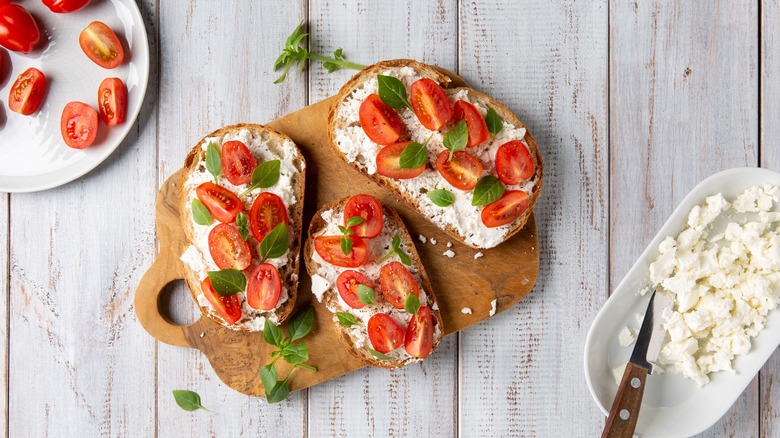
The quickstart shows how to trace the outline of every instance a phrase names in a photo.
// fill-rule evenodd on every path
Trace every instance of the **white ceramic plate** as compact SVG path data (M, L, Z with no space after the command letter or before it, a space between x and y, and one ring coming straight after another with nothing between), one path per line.
M676 236L684 229L688 214L695 205L703 203L707 196L722 193L729 201L749 187L768 183L780 186L780 174L769 170L754 168L737 168L724 171L707 178L695 187L684 199L633 266L600 311L590 328L585 347L585 373L590 392L603 412L607 416L617 389L612 370L626 364L634 345L624 348L619 346L618 333L628 325L637 329L636 313L644 313L650 296L639 296L638 291L649 285L648 267L657 256L658 245L667 236ZM677 375L665 374L649 375L636 430L637 435L649 437L688 437L708 429L724 415L737 399L780 343L780 309L770 312L765 329L753 339L750 353L736 358L733 364L736 373L720 372L710 374L710 382L701 389L692 381Z
M0 48L0 52L4 52L3 67L0 71L0 191L21 192L44 190L70 182L93 169L115 150L130 130L140 110L147 86L149 70L149 49L145 27L138 8L133 0L94 0L82 10L68 14L54 14L39 0L21 2L36 18L44 40L32 53L25 55ZM83 150L71 149L64 144L60 132L60 121L62 110L69 101L81 101L97 108L97 94L100 83L107 77L119 77L126 84L128 92L127 118L124 124L110 128L100 123L96 141L90 148ZM104 22L116 32L125 47L125 61L117 68L108 70L96 65L83 53L78 42L79 33L90 23L97 20ZM26 117L8 109L8 98L11 87L17 76L30 67L36 67L44 73L47 79L47 90L42 106L35 115Z

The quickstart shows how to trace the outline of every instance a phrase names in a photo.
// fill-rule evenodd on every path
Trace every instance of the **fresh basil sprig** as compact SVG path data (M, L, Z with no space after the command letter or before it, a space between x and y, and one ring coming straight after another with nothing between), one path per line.
M193 391L187 390L173 390L173 395L176 402L179 407L186 411L191 412L199 409L210 413L214 413L201 405L201 400L199 394Z
M503 185L497 177L492 175L486 175L478 180L473 193L472 204L474 206L480 206L489 204L499 199L504 194L505 189Z
M363 217L359 216L352 216L347 221L346 226L338 225L339 230L343 233L343 237L340 241L341 248L344 255L349 255L352 249L353 241L351 237L354 235L354 230L350 228L361 224L366 221Z
M236 217L236 221L235 221L237 229L243 241L247 241L249 235L248 220L247 215L240 211Z
M383 75L377 75L378 85L378 93L381 100L389 107L394 108L406 107L413 111L413 109L407 97L406 89L403 83L395 77Z
M314 321L314 312L313 307L309 306L292 316L287 326L289 337L283 337L282 331L266 318L263 333L265 342L277 348L270 354L272 361L261 369L260 377L266 392L266 398L269 404L277 403L285 399L290 392L288 383L294 371L298 368L302 368L313 371L318 371L315 367L305 364L309 359L309 352L306 344L292 342L304 337L311 332ZM294 366L284 380L279 381L275 364L280 358Z
M348 312L337 312L336 315L340 324L341 324L347 327L360 324L357 318L352 314Z
M377 263L381 263L392 255L397 254L402 263L408 266L412 265L412 260L410 256L400 247L401 240L399 235L394 235L391 241L391 248L387 254L386 254L377 261Z
M442 207L446 207L452 205L454 202L454 196L449 190L445 189L438 189L434 190L429 190L426 194L429 199L436 205Z
M260 244L259 251L261 258L260 264L264 263L268 259L272 259L280 257L285 254L289 246L289 238L287 226L285 222L281 222L270 232L265 236Z
M372 288L368 286L360 283L357 287L358 297L361 302L367 305L371 305L375 304L375 292Z
M379 352L368 346L366 346L366 348L372 355L381 360L390 360L389 356Z
M494 139L499 132L503 129L503 123L500 117L497 113L493 108L489 108L487 112L485 120L488 130Z
M205 206L199 199L195 198L192 202L191 206L192 210L193 218L196 224L201 225L207 226L212 224L213 220L212 216L208 210Z
M447 159L452 159L454 152L464 150L468 142L468 128L464 119L460 121L443 136L443 146L450 151L449 158Z
M234 269L224 269L217 271L208 271L207 273L213 287L216 292L223 296L228 296L246 290L247 281L245 276L241 271Z
M219 184L217 179L220 174L222 170L221 165L221 157L220 152L217 148L215 143L209 142L207 146L206 153L206 167L209 172L213 175L215 184Z
M271 160L262 163L256 167L252 174L251 182L248 188L239 195L243 196L251 191L258 188L268 188L273 186L280 180L280 160Z
M406 300L404 305L404 309L409 313L413 315L417 313L420 307L419 297L415 294L409 293Z

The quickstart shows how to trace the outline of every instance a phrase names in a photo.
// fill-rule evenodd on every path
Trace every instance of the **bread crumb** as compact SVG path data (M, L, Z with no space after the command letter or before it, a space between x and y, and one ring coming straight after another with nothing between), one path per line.
M451 248L453 246L452 242L448 242L446 246L449 248Z
M461 312L464 314L472 314L472 310L470 308L466 307L465 307L461 309Z
M437 240L434 238L430 238L430 242L432 245L436 245L437 244Z
M449 258L453 258L455 256L455 252L451 250L448 250L444 252L443 255Z
M491 303L491 309L489 315L492 316L496 313L496 307L497 301L495 298Z
M205 335L205 333L203 332L199 334L200 338L203 338Z
M418 237L418 240L422 243L424 244L427 243L427 239L424 235L420 234Z
M474 258L475 260L480 258L484 256L485 255L481 252L477 252L474 256Z

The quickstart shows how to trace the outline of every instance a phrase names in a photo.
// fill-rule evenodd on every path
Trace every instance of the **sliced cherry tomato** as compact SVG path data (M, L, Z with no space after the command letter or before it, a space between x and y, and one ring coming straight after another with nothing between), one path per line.
M421 124L430 130L438 130L449 123L453 117L453 109L442 87L434 81L428 78L422 78L412 84L410 92L410 100L413 110Z
M501 198L492 203L485 206L481 214L481 218L484 225L490 228L497 227L511 223L523 214L528 206L528 195L524 192L520 190L506 191Z
M360 194L351 197L347 202L344 209L344 225L346 226L349 218L357 216L361 217L365 220L361 224L351 227L356 237L370 238L374 238L382 231L383 225L383 219L382 206L376 198L370 195Z
M403 123L399 115L391 108L385 104L377 94L370 94L361 105L359 111L359 119L362 127L367 136L373 141L378 144L383 145L391 144L397 141L403 133Z
M235 185L241 185L251 183L252 174L257 166L257 161L252 153L245 144L239 141L229 141L222 144L221 158L222 172L228 180L230 182Z
M352 308L359 309L366 307L364 303L360 301L358 293L358 285L365 285L375 290L376 290L376 286L372 283L368 277L358 271L350 270L344 270L338 277L336 281L339 294L346 304Z
M436 162L436 168L445 180L455 187L466 191L474 189L483 171L483 167L478 159L464 151L455 151L451 159L449 159L450 152L446 150L438 155Z
M220 224L212 228L208 236L208 243L209 251L216 265L221 269L232 269L243 270L250 266L252 255L248 243L243 240L239 232L233 225L225 224Z
M287 211L283 201L279 196L269 192L262 192L255 200L252 206L249 219L251 232L258 241L262 242L266 235L282 222L289 225Z
M233 324L242 318L242 311L240 301L236 295L222 296L214 290L209 277L206 277L201 284L201 288L205 296L217 314L229 324Z
M9 95L9 108L13 111L25 115L33 115L39 108L45 95L46 89L46 79L43 73L35 68L29 68L18 76L11 88Z
M238 214L243 208L243 204L236 194L225 188L210 182L206 182L196 188L196 194L199 199L209 211L214 218L223 223L229 223L233 222Z
M376 158L377 172L381 175L395 179L407 179L414 178L422 174L425 169L425 165L415 168L400 168L400 157L405 148L411 142L402 142L383 147L378 153Z
M523 143L517 140L513 140L500 146L496 155L496 170L498 178L504 183L508 185L515 185L531 177L534 173L534 162L529 150Z
M42 0L44 5L46 5L52 12L57 13L69 13L77 11L85 7L91 0Z
M485 121L475 106L465 101L460 100L454 103L454 115L453 122L456 123L461 120L465 119L468 131L468 140L467 147L474 147L488 140L489 136L489 132Z
M345 255L342 250L340 243L342 236L319 236L314 238L314 244L316 252L327 262L336 266L353 268L361 266L365 262L367 253L367 246L363 239L356 237L351 237L353 244L351 251Z
M403 309L407 298L409 294L413 294L419 297L420 292L417 282L408 269L399 262L395 261L382 266L380 273L380 284L384 298L393 306L399 309Z
M63 110L61 118L61 134L67 146L77 149L84 149L92 145L96 137L98 128L98 116L95 109L84 103L75 101L67 103Z
M105 24L99 21L94 21L87 26L79 35L79 43L83 51L93 62L102 67L108 69L112 69L120 65L124 59L124 50L117 36L112 29Z
M31 52L40 40L40 32L35 20L29 12L23 7L19 5L11 3L0 6L0 44L10 50L18 52L27 53Z
M98 92L98 104L101 120L108 126L114 126L124 123L126 117L127 101L127 91L124 83L118 78L106 78L101 83Z
M404 341L405 349L409 355L419 358L426 358L431 352L433 345L433 338L435 321L432 315L430 308L426 306L421 306L418 311L411 319L407 327Z
M368 336L374 350L384 354L394 350L402 345L404 338L404 334L402 328L393 318L386 314L382 313L378 313L370 318L367 325Z
M282 286L280 276L276 267L268 263L263 263L254 268L249 277L248 281L246 297L248 305L256 309L263 310L271 310L275 308L280 298Z

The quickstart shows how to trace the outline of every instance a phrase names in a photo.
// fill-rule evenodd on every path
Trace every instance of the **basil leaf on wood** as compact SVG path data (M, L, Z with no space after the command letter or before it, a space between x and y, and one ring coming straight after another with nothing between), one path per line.
M400 156L399 163L399 167L404 168L418 168L426 163L428 159L428 152L425 146L416 142L411 142L405 147Z
M313 307L309 306L294 315L290 320L287 327L290 336L290 340L293 341L304 337L312 330L314 318L314 312Z
M438 189L434 190L429 190L426 194L431 201L436 205L442 207L446 207L452 205L454 202L454 197L452 193L446 189Z
M472 204L474 206L480 206L489 204L499 199L503 194L505 190L504 186L496 176L488 175L481 178L477 183L473 193Z
M443 144L450 152L449 159L451 159L454 152L464 150L468 142L468 128L464 119L460 121L443 136Z
M215 143L210 142L207 146L206 153L206 167L209 172L213 175L215 184L218 184L217 178L221 173L221 157L220 152L217 148Z
M293 365L299 364L304 362L309 359L308 348L306 344L301 343L299 344L293 344L283 349L281 353L284 360Z
M241 271L234 269L224 269L217 271L208 271L207 274L215 291L221 295L228 296L245 290L247 282L245 275Z
M212 224L213 220L212 216L208 210L205 206L199 199L195 198L192 202L192 209L193 219L197 225L202 225L207 226Z
M401 80L391 76L379 75L377 76L378 84L378 93L381 100L389 107L394 108L406 107L413 110L411 105L407 97L406 89Z
M278 374L275 368L273 362L262 368L260 374L261 380L265 389L267 394L276 384L278 379Z
M270 321L271 320L266 319L264 325L263 333L263 337L266 343L273 345L277 347L280 347L282 340L282 333L280 329Z
M266 398L269 404L277 403L282 401L286 398L289 393L289 388L286 380L277 382L273 387L270 392L267 393Z
M259 252L261 256L261 263L264 263L268 259L272 259L280 257L285 254L289 246L289 238L287 226L284 222L281 222L270 232L265 236L260 244Z

